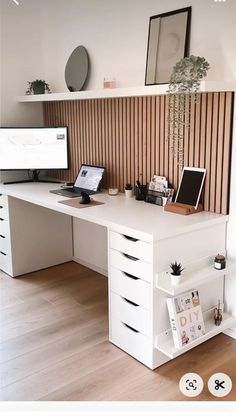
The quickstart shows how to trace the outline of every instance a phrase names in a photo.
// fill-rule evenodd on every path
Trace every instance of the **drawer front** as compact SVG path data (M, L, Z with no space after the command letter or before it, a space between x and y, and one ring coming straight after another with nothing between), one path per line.
M5 237L9 237L10 235L9 221L0 217L0 235L1 235Z
M124 323L133 328L139 332L147 336L150 336L151 326L150 312L142 307L137 305L130 300L126 299L123 297L112 292L111 291L110 298L110 308L111 316L120 320Z
M139 259L131 259L131 257L120 252L112 249L110 249L110 266L114 267L137 277L144 280L144 281L151 282L152 276L152 264L146 262Z
M0 234L0 252L2 252L6 254L9 254L10 252L10 241L8 237L6 236L2 236L4 235Z
M153 258L152 257L152 244L150 243L145 242L138 239L115 232L110 231L109 238L109 244L110 248L117 250L124 253L128 254L137 258L151 263Z
M8 204L8 196L6 195L0 194L0 205L5 206L9 205Z
M5 195L0 195L0 218L7 219L7 220L9 219L8 212L8 197Z
M128 327L121 321L115 318L111 318L110 326L111 330L110 339L112 343L113 343L132 356L152 369L152 341L148 338L142 334L134 331Z
M0 270L1 270L11 275L12 275L12 271L11 256L8 254L3 254L0 250Z
M151 298L150 291L151 293L151 288L150 284L143 280L121 271L111 266L110 271L110 286L112 291L124 297L145 308L149 310L150 308L150 302Z

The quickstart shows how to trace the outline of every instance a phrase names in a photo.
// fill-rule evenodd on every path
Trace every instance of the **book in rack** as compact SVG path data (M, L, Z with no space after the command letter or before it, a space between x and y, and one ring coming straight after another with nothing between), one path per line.
M177 296L172 298L167 298L167 304L170 320L174 343L176 348L181 348L189 343L205 334L205 329L200 300L199 294L198 290L193 290L186 293Z

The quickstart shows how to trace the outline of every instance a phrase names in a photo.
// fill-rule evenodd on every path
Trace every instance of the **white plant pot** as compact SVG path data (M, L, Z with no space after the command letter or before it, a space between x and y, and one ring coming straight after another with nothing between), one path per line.
M179 285L181 281L182 275L174 275L170 273L171 281L171 285L173 286L177 286Z
M131 198L133 195L133 190L126 190L125 188L125 197L127 198Z

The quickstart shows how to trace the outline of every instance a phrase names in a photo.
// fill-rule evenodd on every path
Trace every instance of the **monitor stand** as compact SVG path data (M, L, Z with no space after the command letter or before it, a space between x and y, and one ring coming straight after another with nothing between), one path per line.
M32 177L31 179L21 180L19 181L15 181L3 182L3 184L9 184L26 183L38 182L41 183L61 183L60 181L50 180L45 180L39 179L39 176L40 170L33 170Z

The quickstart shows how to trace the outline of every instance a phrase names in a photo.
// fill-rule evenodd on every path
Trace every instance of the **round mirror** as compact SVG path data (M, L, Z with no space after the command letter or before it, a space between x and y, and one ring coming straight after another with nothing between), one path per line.
M65 79L67 86L68 90L72 92L75 91L80 91L83 87L86 81L88 75L89 67L89 60L87 51L84 46L79 46L74 49L67 62L65 70Z

